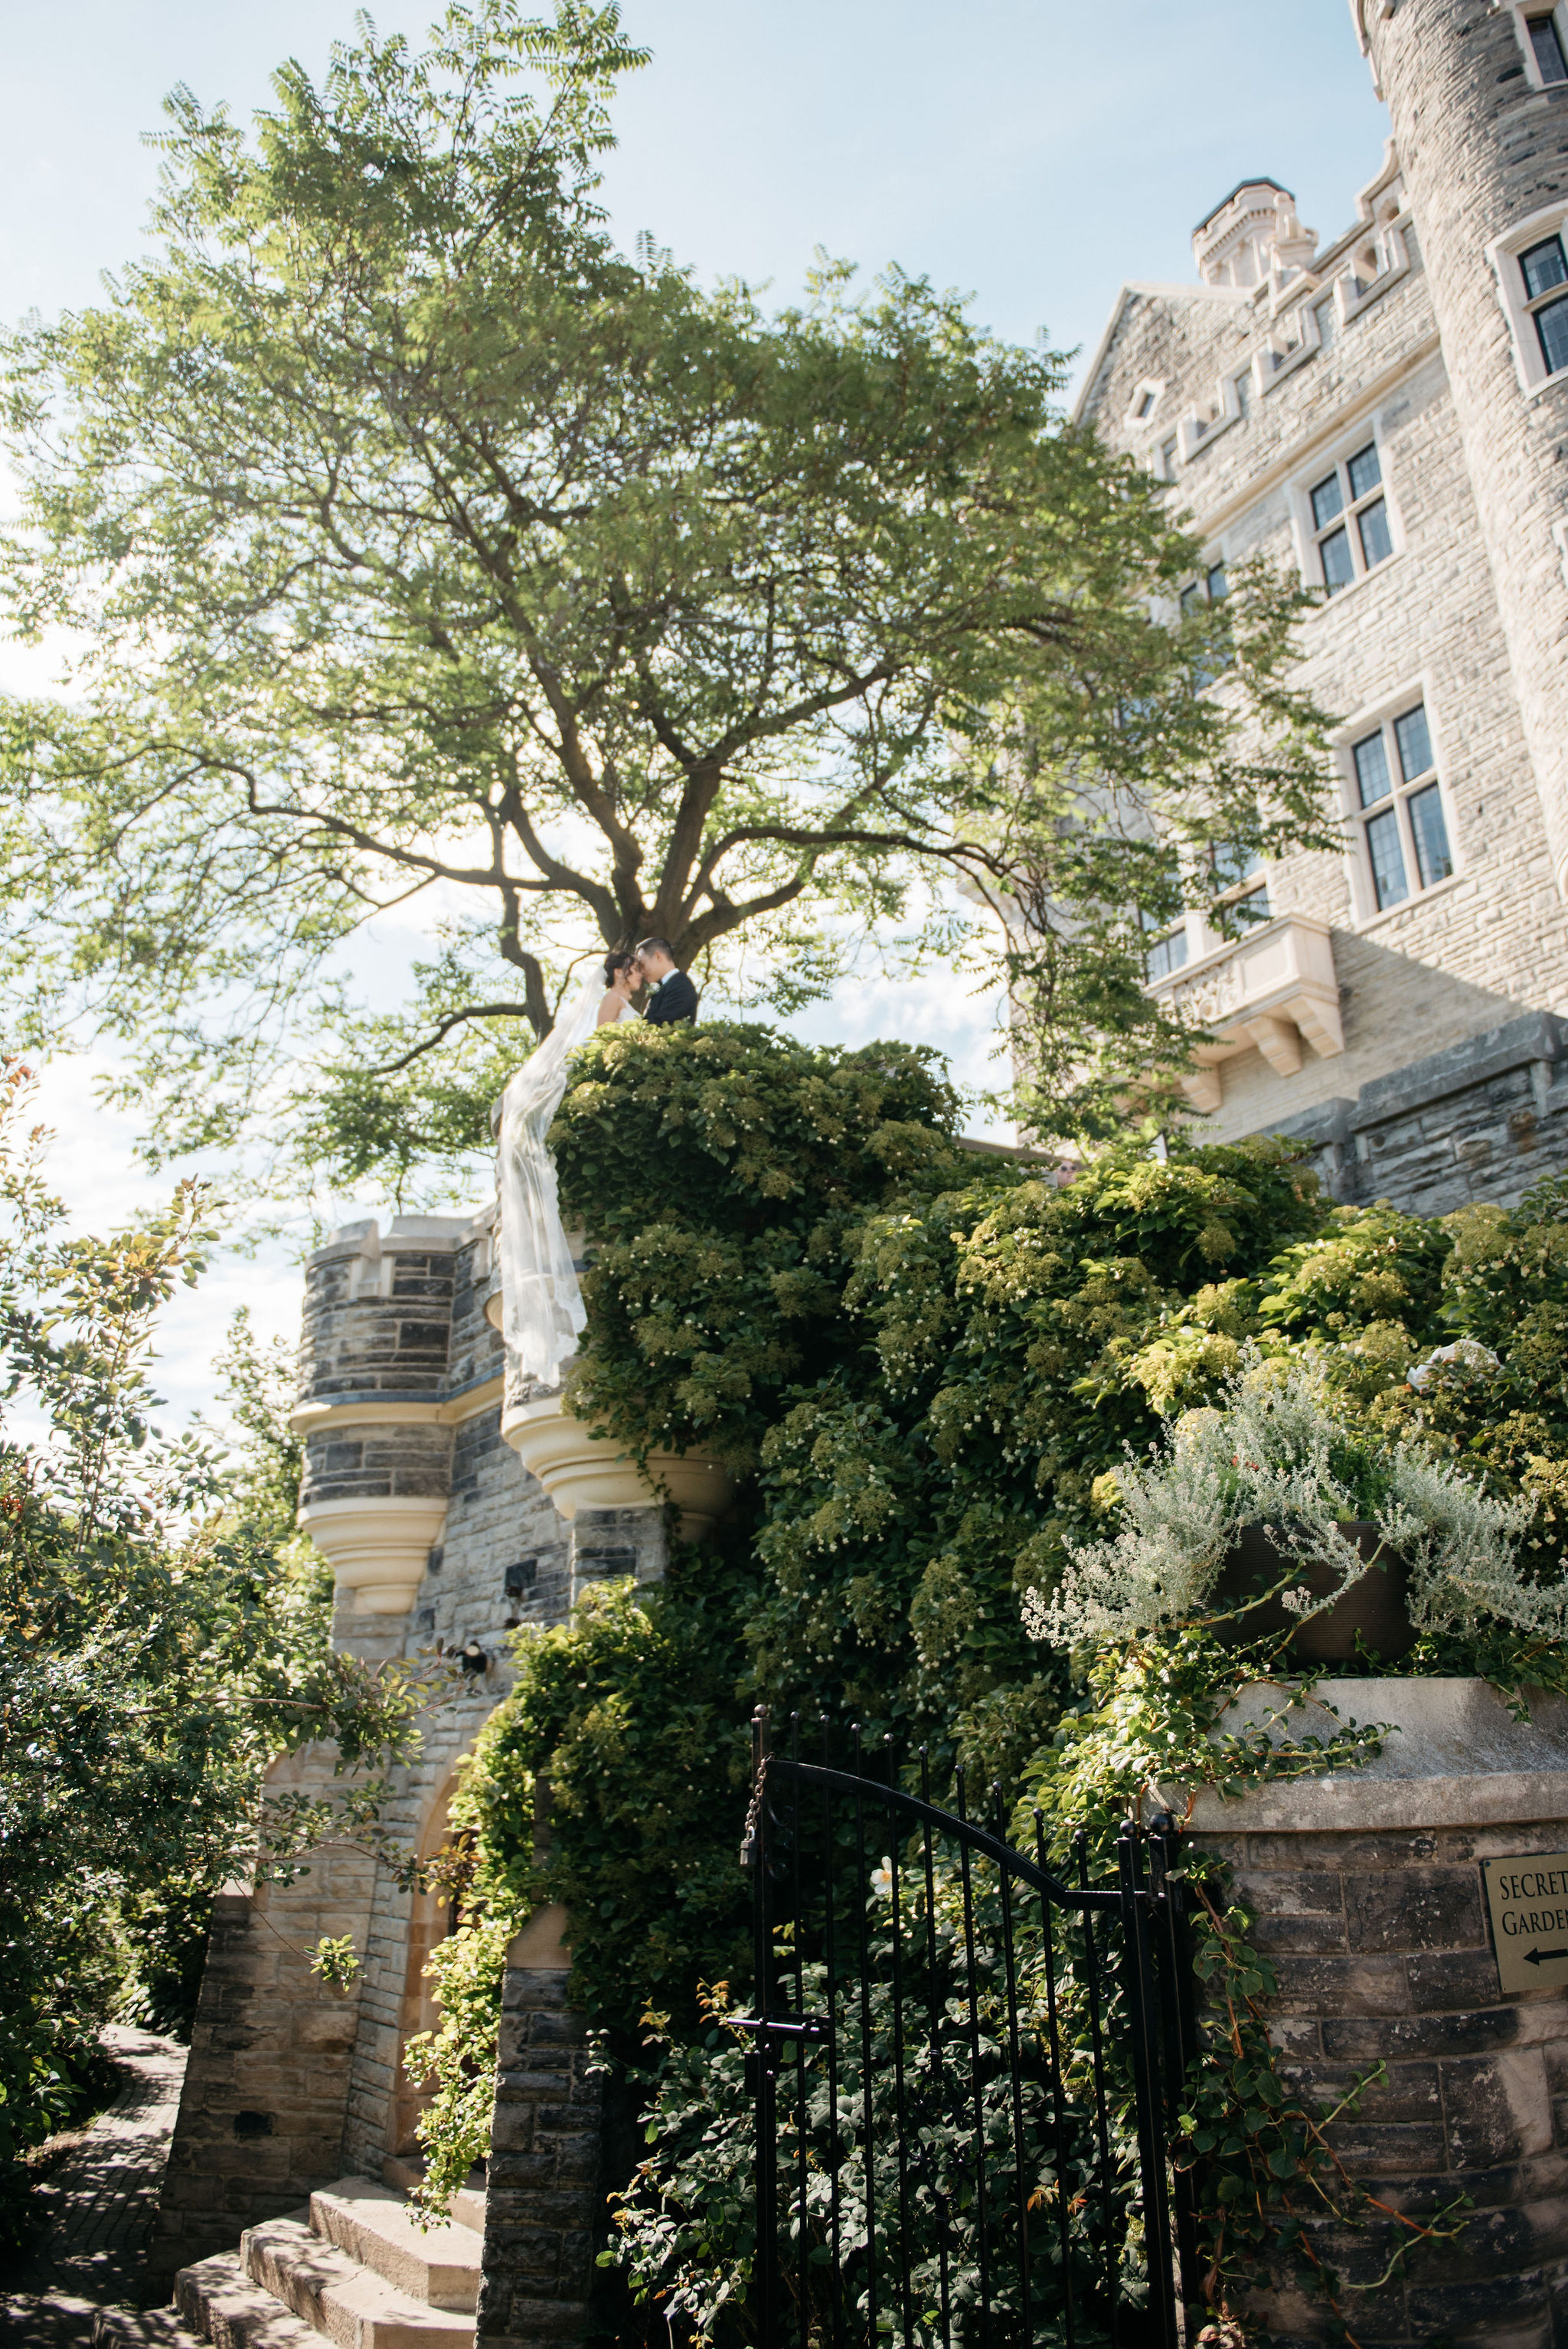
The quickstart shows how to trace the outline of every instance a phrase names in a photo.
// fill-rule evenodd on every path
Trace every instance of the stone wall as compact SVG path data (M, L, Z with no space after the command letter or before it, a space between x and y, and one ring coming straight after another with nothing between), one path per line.
M180 2107L150 2261L150 2277L167 2282L180 2267L234 2245L245 2226L294 2210L318 2187L339 2176L362 1991L335 1992L311 1970L307 1954L324 1936L349 1936L363 1950L373 1909L375 1863L361 1851L335 1849L319 1854L292 1884L227 1890L216 1903ZM286 1758L270 1775L273 1789L318 1795L332 1788L334 1752L318 1746Z
M1479 1200L1514 1206L1532 1184L1568 1166L1568 1078L1563 1023L1550 1015L1536 1015L1474 1036L1368 1083L1356 1099L1337 1098L1271 1129L1311 1144L1315 1169L1332 1196L1347 1204L1367 1204L1384 1197L1411 1212L1436 1216Z
M501 2349L549 2349L583 2339L594 2280L594 2255L603 2238L604 2206L603 2103L584 2023L565 2003L568 1956L560 1940L564 1912L546 1910L512 1943L505 1971L495 2113L488 2171L482 2284L477 2325L479 2338Z
M1278 1972L1270 2028L1284 2073L1311 2107L1326 2111L1379 2064L1387 2075L1330 2134L1349 2175L1387 2208L1353 2230L1319 2216L1309 2229L1316 2253L1342 2279L1341 2310L1360 2349L1556 2349L1568 2329L1568 1988L1504 1994L1492 1949L1480 1862L1562 1847L1568 1806L1568 1711L1558 1701L1538 1707L1534 1726L1517 1724L1484 1682L1325 1682L1318 1692L1345 1716L1396 1723L1383 1758L1362 1769L1260 1789L1238 1802L1200 1801L1194 1843L1231 1863L1235 1889L1257 1917L1253 1938ZM1284 2275L1258 2298L1276 2349L1338 2338L1327 2306ZM1392 2213L1419 2220L1468 2196L1445 2240L1418 2244L1387 2286L1370 2292L1409 2232ZM1331 1725L1315 1707L1308 1727Z

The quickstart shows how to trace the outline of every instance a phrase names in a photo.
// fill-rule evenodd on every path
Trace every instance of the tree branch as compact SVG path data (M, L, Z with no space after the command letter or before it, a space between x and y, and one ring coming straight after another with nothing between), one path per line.
M522 1018L532 1020L528 1004L497 1003L469 1008L449 1015L438 1023L433 1034L392 1062L371 1067L361 1073L369 1076L386 1076L399 1072L441 1043L453 1029L469 1020L502 1017Z

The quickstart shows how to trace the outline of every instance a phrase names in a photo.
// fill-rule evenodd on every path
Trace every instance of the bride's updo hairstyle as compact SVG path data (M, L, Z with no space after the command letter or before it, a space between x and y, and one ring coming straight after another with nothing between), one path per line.
M603 964L604 983L607 989L613 988L621 973L632 966L636 957L629 950L617 950L607 956Z

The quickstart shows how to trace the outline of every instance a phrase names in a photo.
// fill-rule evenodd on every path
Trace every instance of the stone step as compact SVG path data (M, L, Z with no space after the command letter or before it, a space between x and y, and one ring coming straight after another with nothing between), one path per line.
M396 2189L363 2178L347 2178L311 2195L310 2220L313 2231L409 2296L440 2311L475 2312L480 2279L481 2236L455 2222L421 2230Z
M467 2228L482 2239L484 2233L486 2185L484 2172L477 2167L471 2170L463 2187L456 2190L450 2198L450 2217L454 2222ZM423 2181L427 2166L421 2157L400 2156L385 2158L381 2174L384 2184L406 2196Z
M214 2344L214 2349L321 2349L321 2338L315 2329L283 2306L275 2295L245 2275L238 2251L216 2254L181 2271L175 2280L175 2313L198 2340Z
M241 2264L251 2282L273 2294L290 2313L342 2349L474 2349L475 2318L465 2312L438 2310L411 2296L298 2220L278 2219L248 2230L241 2240Z
M202 2349L201 2337L188 2329L174 2307L135 2312L99 2308L94 2314L90 2338L91 2349Z

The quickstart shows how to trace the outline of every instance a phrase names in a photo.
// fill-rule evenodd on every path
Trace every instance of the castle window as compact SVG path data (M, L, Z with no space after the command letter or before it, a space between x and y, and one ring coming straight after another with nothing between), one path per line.
M1177 439L1172 435L1160 444L1157 455L1156 470L1160 478L1168 481L1175 479L1177 458Z
M1394 541L1382 481L1380 458L1376 443L1370 441L1307 488L1305 499L1321 584L1331 595L1356 581L1393 555Z
M1145 378L1133 387L1125 418L1126 426L1131 428L1148 425L1153 418L1165 388L1163 379Z
M1210 564L1199 577L1181 589L1179 599L1181 617L1185 620L1200 613L1205 605L1219 603L1228 598L1229 587L1223 559ZM1228 649L1218 647L1193 663L1191 675L1195 689L1202 690L1231 666L1232 657Z
M1568 370L1568 208L1561 196L1555 203L1523 219L1486 249L1496 291L1510 325L1516 371L1525 396L1532 398L1547 387L1558 388Z
M1320 574L1329 595L1387 562L1394 549L1377 441L1370 441L1306 491Z
M1223 561L1220 560L1209 565L1202 576L1181 590L1180 605L1182 616L1186 617L1200 608L1202 603L1222 601L1228 595L1228 583Z
M1263 879L1264 863L1260 850L1233 843L1215 843L1209 851L1215 888L1214 909L1207 926L1216 937L1229 939L1246 933L1247 928L1273 918L1267 883Z
M1145 931L1154 935L1146 957L1147 980L1153 982L1183 967L1188 959L1189 947L1185 924L1168 930L1146 915L1140 917Z
M1352 812L1359 831L1361 886L1377 912L1387 911L1449 877L1454 867L1425 702L1419 701L1388 717L1348 745L1356 802Z
M1231 379L1231 386L1234 396L1235 412L1239 418L1244 419L1251 414L1252 372L1251 367Z
M1568 61L1554 13L1529 16L1525 21L1532 55L1543 86L1568 81Z
M1560 290L1568 286L1568 264L1562 235L1556 233L1525 249L1518 257L1525 289L1527 314L1532 318L1542 357L1548 375L1568 366L1568 293Z

